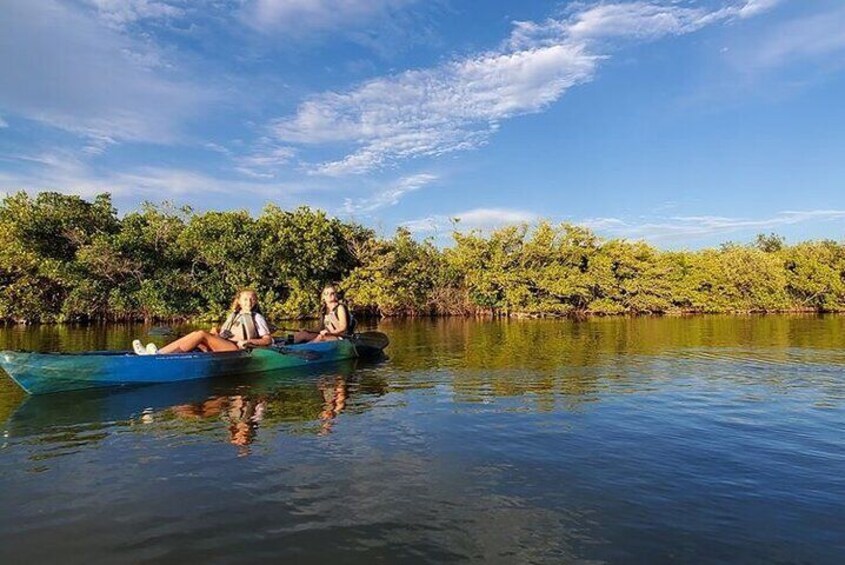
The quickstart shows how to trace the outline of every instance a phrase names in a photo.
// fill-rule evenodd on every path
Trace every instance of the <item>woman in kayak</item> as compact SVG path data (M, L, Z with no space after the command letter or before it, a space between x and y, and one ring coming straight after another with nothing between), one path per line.
M213 352L234 351L250 346L266 346L272 344L271 332L266 320L261 313L258 304L257 294L252 290L246 289L238 292L232 303L232 311L220 331L214 325L210 332L197 330L157 350L154 344L149 344L145 347L137 340L133 341L133 348L138 355L153 354L183 353L196 350Z
M324 328L318 332L309 330L301 330L294 335L294 343L332 341L346 337L353 332L355 323L354 319L351 315L348 308L340 299L337 288L333 285L328 285L323 289L322 296L323 305L321 310Z

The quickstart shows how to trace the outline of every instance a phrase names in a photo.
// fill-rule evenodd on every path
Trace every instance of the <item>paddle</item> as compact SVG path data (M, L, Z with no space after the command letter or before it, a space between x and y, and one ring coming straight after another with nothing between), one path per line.
M355 344L374 349L383 350L389 345L389 339L387 335L381 332L375 331L366 331L368 332L355 333L351 339Z
M381 332L375 331L365 331L367 332L354 333L350 338L355 344L375 349L382 350L386 348L389 344L389 339L387 335ZM294 333L302 331L308 332L317 335L318 331L287 328L279 328L279 331Z

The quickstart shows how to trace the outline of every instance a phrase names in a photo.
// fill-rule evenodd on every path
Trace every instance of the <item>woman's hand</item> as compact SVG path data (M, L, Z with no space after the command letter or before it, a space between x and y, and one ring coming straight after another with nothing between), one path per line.
M247 345L251 344L250 343L249 340L239 340L236 342L239 349L245 349Z
M321 337L324 337L330 334L330 332L326 329L324 329L320 331L319 334Z

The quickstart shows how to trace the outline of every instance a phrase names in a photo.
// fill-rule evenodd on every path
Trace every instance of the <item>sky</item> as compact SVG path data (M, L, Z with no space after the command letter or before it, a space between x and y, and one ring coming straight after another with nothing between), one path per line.
M750 242L757 233L777 232L791 241L845 238L845 8L843 0L635 0L631 1L287 0L4 0L0 5L0 193L53 190L87 197L109 191L121 213L138 209L143 201L187 204L199 211L245 209L257 215L268 202L288 209L307 204L390 235L398 226L447 245L452 228L488 230L510 224L544 220L585 225L603 236L645 240L662 248L699 248L729 241Z

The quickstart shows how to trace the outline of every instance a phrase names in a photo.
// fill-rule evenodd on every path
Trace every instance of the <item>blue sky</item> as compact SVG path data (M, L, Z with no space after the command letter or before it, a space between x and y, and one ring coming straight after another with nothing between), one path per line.
M418 0L5 0L0 7L0 192L54 190L86 196L109 190L121 211L135 210L142 201L170 201L199 209L260 209L269 201L286 208L307 204L390 233L399 225L444 242L456 217L462 230L544 219L585 224L604 236L643 239L665 248L702 247L728 240L748 241L758 232L777 232L792 240L845 237L845 3L840 0L486 1Z

